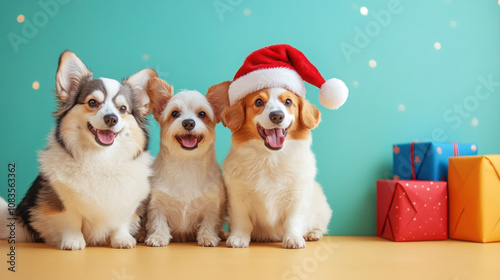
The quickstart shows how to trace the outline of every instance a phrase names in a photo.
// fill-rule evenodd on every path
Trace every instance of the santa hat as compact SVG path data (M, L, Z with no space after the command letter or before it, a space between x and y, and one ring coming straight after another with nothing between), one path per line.
M293 92L299 96L305 98L305 90L304 81L320 88L319 97L320 103L325 107L331 109L336 109L344 104L348 96L348 89L342 80L333 78L326 81L321 75L314 65L307 59L303 53L289 45L282 44L269 46L255 51L248 56L241 67L238 71L229 87L228 93L231 106L248 94L264 88L278 87L286 89Z

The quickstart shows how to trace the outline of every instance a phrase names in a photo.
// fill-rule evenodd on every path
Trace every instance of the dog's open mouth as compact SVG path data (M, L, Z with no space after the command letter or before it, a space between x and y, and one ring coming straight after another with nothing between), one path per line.
M272 150L280 150L283 146L289 127L287 128L283 128L265 129L257 123L257 127L259 134L264 141L266 147Z
M193 150L197 148L199 143L203 140L203 136L201 135L187 134L182 134L184 135L179 135L175 137L177 141L181 146L183 149L188 150Z
M111 130L103 130L95 129L88 121L87 126L89 130L95 137L95 141L99 144L105 146L109 146L113 144L114 140L118 134L119 133L116 133Z

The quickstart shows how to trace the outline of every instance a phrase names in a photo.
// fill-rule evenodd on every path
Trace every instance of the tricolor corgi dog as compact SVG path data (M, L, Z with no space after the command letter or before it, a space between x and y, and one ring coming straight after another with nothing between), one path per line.
M64 250L76 250L83 249L88 245L109 245L114 248L133 248L137 244L133 236L139 229L140 217L145 208L140 205L148 196L150 189L148 180L152 159L148 151L148 132L146 126L146 116L149 112L149 99L146 90L149 80L157 76L153 69L143 69L121 82L106 78L93 78L93 75L73 52L66 51L60 56L56 79L56 95L58 102L58 107L55 113L56 124L49 136L46 148L39 153L40 173L15 211L18 224L15 241L41 241ZM8 214L2 202L1 217L3 222ZM5 226L0 228L0 238L6 238Z
M209 247L217 246L221 240L220 235L225 213L226 197L221 170L216 159L215 148L215 126L218 121L208 100L200 92L184 90L172 96L173 88L160 78L155 78L150 81L148 88L153 115L160 125L160 150L153 164L153 174L151 178L152 193L147 213L147 236L145 243L150 246L167 246L171 241L196 241L200 246Z

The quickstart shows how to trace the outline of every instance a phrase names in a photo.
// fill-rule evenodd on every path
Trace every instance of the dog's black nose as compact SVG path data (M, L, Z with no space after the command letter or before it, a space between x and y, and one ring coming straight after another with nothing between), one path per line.
M116 125L118 121L118 117L114 114L108 114L104 116L104 121L107 126L112 127Z
M182 121L182 124L185 129L189 131L193 129L194 129L194 128L196 124L194 120L192 119L187 119Z
M274 111L270 113L269 117L272 122L276 124L281 124L285 116L283 112L281 111Z

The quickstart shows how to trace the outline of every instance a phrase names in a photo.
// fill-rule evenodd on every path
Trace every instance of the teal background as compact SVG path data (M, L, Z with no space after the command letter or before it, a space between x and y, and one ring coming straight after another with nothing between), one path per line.
M73 50L94 73L95 77L124 78L143 68L154 67L162 78L179 89L195 89L205 93L209 86L232 78L249 52L276 43L291 44L306 54L326 79L336 77L344 80L350 89L349 99L343 107L333 112L318 105L317 88L306 84L308 99L322 110L322 123L313 132L313 150L317 156L318 180L322 185L334 212L330 227L330 235L375 235L375 180L392 177L392 144L423 140L477 143L480 155L500 152L500 7L498 1L406 1L331 0L291 1L242 0L198 1L99 1L95 0L35 1L5 0L0 5L0 83L2 93L1 158L0 179L0 195L5 198L7 191L7 163L14 162L17 167L17 203L21 199L38 172L37 151L44 148L47 136L54 123L51 114L55 109L54 88L58 57L65 49ZM230 131L220 125L216 128L218 160L222 163L230 144ZM152 132L151 151L154 156L159 149L159 127L153 120L150 124ZM37 30L23 36L23 25L38 24ZM8 38L17 35L25 38L16 49ZM57 3L58 11L53 6L49 16L40 3ZM488 87L482 86L481 77L495 82ZM365 17L359 13L363 5L370 11ZM23 24L16 21L19 14L26 16ZM41 83L38 91L31 88L34 81ZM397 7L398 13L388 13L388 7ZM391 14L379 21L373 14L383 15ZM377 62L375 69L368 66L371 59ZM434 49L435 42L441 43L441 50ZM349 56L344 49L349 46L353 53ZM357 30L363 30L364 42Z

